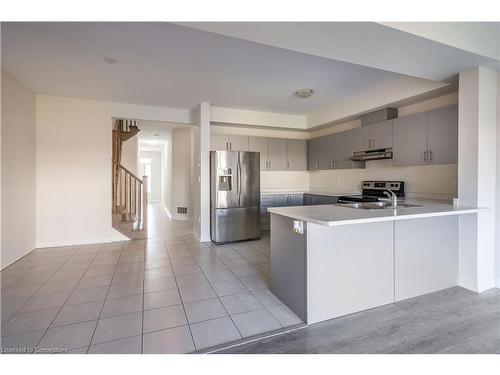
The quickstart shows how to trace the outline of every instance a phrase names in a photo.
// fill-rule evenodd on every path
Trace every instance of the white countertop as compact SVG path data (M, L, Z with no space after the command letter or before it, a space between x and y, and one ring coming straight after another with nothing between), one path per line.
M344 191L308 189L264 189L261 191L261 195L282 194L308 194L321 195L332 196L353 195L357 195L362 193L358 190Z
M418 204L423 206L405 208L368 210L332 205L299 206L268 208L269 212L291 218L321 225L330 226L353 224L397 220L430 217L451 215L476 213L485 209L472 206L460 205L455 206L449 203L443 202L413 199L405 199L404 203Z

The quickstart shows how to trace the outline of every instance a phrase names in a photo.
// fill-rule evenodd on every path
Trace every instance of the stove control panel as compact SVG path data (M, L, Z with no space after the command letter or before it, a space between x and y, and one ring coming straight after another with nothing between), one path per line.
M399 196L404 196L404 181L362 181L361 188L364 194L370 191L378 191L391 190Z

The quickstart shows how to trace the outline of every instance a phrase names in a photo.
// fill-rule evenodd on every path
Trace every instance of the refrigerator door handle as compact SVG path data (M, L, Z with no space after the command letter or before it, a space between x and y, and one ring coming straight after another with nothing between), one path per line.
M238 156L237 169L237 185L238 193L237 191L238 199L238 206L241 207L241 162Z

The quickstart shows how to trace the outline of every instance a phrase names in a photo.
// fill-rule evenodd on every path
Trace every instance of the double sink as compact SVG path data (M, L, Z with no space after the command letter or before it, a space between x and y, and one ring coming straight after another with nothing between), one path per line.
M386 201L380 201L376 202L362 202L340 203L335 204L338 206L351 208L358 209L370 210L389 209L407 208L416 207L421 207L422 205L411 204L405 203L400 203L396 206L393 205L392 202Z

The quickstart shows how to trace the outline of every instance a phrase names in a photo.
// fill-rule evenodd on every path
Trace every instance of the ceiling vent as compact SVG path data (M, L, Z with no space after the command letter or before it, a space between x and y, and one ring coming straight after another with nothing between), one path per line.
M372 112L366 114L361 116L361 125L364 126L393 119L398 117L398 108L385 108L380 110Z

